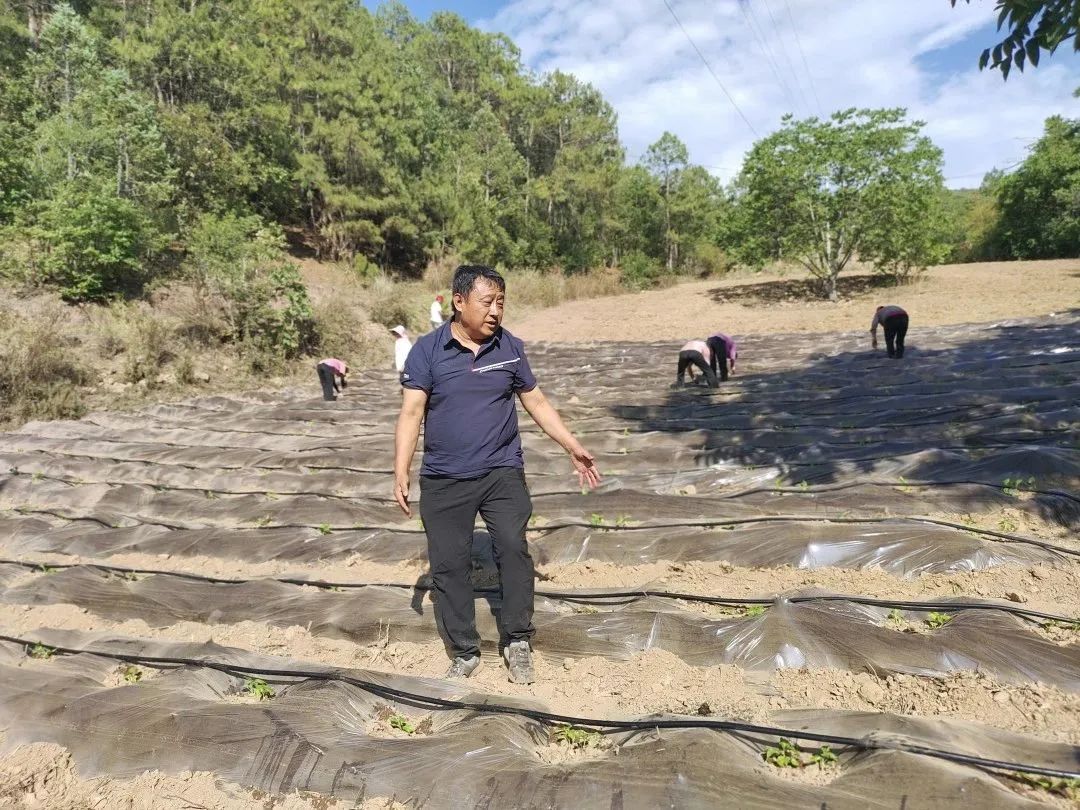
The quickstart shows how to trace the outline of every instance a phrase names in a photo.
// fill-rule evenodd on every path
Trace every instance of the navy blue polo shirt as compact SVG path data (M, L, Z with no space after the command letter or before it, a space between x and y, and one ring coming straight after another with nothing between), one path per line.
M483 345L475 356L454 338L448 322L417 340L407 357L401 379L403 387L428 392L424 437L424 454L421 475L462 479L479 477L499 467L524 467L515 401L515 394L532 390L537 384L526 357L522 341L501 328Z

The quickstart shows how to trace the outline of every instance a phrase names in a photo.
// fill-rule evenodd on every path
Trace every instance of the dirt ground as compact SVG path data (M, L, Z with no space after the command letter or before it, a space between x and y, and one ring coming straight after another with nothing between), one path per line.
M514 315L512 279L508 291L507 327L521 339L566 342L690 339L721 330L734 336L753 334L868 330L876 304L898 304L910 312L913 334L921 326L973 323L1041 315L1080 306L1080 259L947 265L930 268L920 280L900 288L882 287L879 278L858 269L839 279L840 300L834 303L814 298L811 282L803 272L750 274L740 273L721 279L682 284L669 288L600 299L573 301L554 308Z
M546 654L539 646L536 683L525 687L508 683L502 662L489 649L472 683L478 691L506 700L535 699L557 712L581 716L632 717L668 713L766 723L786 710L808 708L952 719L1031 736L1044 741L1080 745L1080 694L1039 682L1003 682L975 669L939 676L841 669L836 664L760 671L730 665L698 666L655 646L624 658ZM912 312L913 328L1038 315L1080 306L1080 260L937 267L916 284L898 289L877 288L873 277L856 273L842 280L839 304L809 300L803 275L741 275L638 294L574 302L514 317L512 277L508 326L524 339L566 342L602 340L679 340L721 329L735 335L866 330L875 303L899 303ZM751 568L720 562L592 562L584 560L538 565L541 590L644 588L750 599L813 589L892 600L933 600L959 596L998 600L1053 614L1077 616L1080 563L1006 565L904 578L877 568ZM31 639L42 628L109 633L113 636L214 643L319 665L368 669L400 675L440 678L447 664L440 640L364 643L312 632L311 625L280 626L267 621L203 622L176 620L162 626L137 617L114 621L77 604L12 603L0 606L0 633ZM223 782L212 774L146 772L130 780L81 774L65 748L43 742L6 751L0 733L0 807L38 808L257 808L406 807L390 797L356 805L312 795L269 796ZM276 559L252 562L227 557L120 552L104 559L48 553L22 555L37 565L94 563L231 578L300 576L335 582L411 583L427 577L423 565L414 561L377 563L358 556L306 564ZM976 515L947 513L952 521L1068 543L1018 509L975 509ZM1031 624L1026 629L1063 648L1076 649L1080 632L1072 623ZM611 752L574 750L554 742L537 751L537 764L557 764ZM685 600L670 608L718 617L733 610ZM372 408L395 406L399 392L388 383L385 391L367 390ZM889 618L891 631L929 634L930 630L911 618ZM392 739L403 737L382 718L369 732ZM118 667L100 679L107 687L128 688ZM51 664L28 657L17 665L32 670ZM12 578L9 587L42 575L42 569ZM807 769L796 776L827 781L832 776ZM1041 791L1029 797L1057 807L1057 798ZM321 294L333 295L335 278L327 274ZM608 609L589 604L574 613L600 613ZM167 494L145 486L147 501ZM372 442L389 442L387 433L374 431ZM407 719L420 726L427 718L419 713Z

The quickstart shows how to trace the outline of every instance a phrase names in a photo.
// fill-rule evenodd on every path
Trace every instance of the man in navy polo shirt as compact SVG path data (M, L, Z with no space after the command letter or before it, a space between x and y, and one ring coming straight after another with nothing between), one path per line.
M476 630L474 595L470 579L473 525L480 513L491 536L501 583L501 625L509 641L503 652L511 682L533 683L534 672L531 652L534 570L525 535L533 509L525 481L523 456L514 399L516 395L535 422L569 454L582 486L595 487L601 479L592 455L574 438L536 384L521 341L502 328L506 281L490 267L464 265L458 268L453 279L452 319L419 339L409 354L402 374L403 400L395 435L395 499L404 513L409 516L410 469L422 420L425 424L423 464L420 475L420 511L427 536L429 559L440 618L454 658L446 677L469 677L480 663L479 635Z

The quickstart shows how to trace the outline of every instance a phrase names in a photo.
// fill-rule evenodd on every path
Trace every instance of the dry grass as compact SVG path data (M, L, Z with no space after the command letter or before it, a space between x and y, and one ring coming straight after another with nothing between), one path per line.
M78 389L92 379L92 366L77 350L79 343L67 307L54 300L44 298L0 306L0 394L0 425L16 424L31 420L75 418L82 416L86 409Z

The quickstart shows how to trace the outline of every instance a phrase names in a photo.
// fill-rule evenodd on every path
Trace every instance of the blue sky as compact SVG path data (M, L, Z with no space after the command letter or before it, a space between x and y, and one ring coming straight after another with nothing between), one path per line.
M1051 113L1080 117L1080 101L1071 95L1080 84L1080 56L1065 45L1036 69L1013 74L1005 84L997 72L977 71L977 60L982 48L996 42L993 0L978 0L952 8L946 0L668 0L686 31L685 35L662 0L405 0L414 15L424 20L435 10L451 10L482 29L506 33L520 46L525 64L539 72L562 69L596 85L618 111L621 136L632 160L667 129L686 141L693 159L727 181L735 173L752 141L776 128L784 112L804 116L849 107L903 106L927 124L926 132L944 150L946 182L952 187L977 186L985 170L1015 165ZM697 45L717 76L715 80L692 46Z

